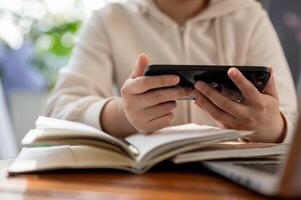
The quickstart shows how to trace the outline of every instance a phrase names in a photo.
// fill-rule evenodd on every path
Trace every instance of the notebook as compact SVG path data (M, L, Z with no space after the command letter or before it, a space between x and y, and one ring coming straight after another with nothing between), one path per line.
M228 129L224 129L203 125L189 124L165 128L155 132L151 135L135 134L123 139L114 137L95 128L84 124L68 121L44 117L39 117L36 122L36 128L28 132L22 141L23 148L15 160L7 171L12 174L61 169L94 168L109 168L126 170L135 173L144 173L153 166L162 161L174 157L174 156L220 142L232 140L253 134L253 131L241 131Z

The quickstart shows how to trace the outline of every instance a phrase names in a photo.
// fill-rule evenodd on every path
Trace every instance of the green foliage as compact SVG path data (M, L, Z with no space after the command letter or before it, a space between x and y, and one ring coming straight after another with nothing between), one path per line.
M54 27L50 30L46 32L38 32L38 37L43 36L48 36L51 40L52 41L48 48L44 50L46 50L55 54L56 55L60 56L64 56L69 55L72 49L72 46L70 46L64 45L63 40L62 42L64 35L65 37L66 33L70 33L72 37L75 34L78 29L80 25L80 22L78 21L74 21L76 22L70 22L59 25Z
M73 22L68 22L60 24L54 25L51 29L44 32L40 30L38 26L33 26L33 27L29 35L34 44L35 50L35 54L32 61L35 66L45 75L49 82L49 87L52 88L56 81L56 76L58 69L64 66L67 62L72 51L74 35L75 35L79 28L81 23L80 21L75 21Z

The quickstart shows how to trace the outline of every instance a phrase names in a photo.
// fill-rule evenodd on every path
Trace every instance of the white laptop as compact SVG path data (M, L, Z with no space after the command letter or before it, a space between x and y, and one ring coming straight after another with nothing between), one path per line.
M203 162L204 165L211 170L225 177L258 193L268 196L288 197L301 198L301 115L300 113L297 127L287 157L280 159L265 159L233 161L213 161Z

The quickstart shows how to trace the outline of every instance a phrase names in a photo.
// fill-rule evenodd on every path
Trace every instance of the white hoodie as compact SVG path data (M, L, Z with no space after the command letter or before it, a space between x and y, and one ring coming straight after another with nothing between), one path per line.
M120 93L115 94L113 89L115 85L118 91L130 74L140 53L144 52L149 55L151 63L170 64L218 64L235 66L236 65L264 65L273 67L274 72L280 97L280 109L286 118L288 135L291 135L294 126L297 110L296 95L291 75L278 38L268 17L261 5L253 0L211 0L209 6L199 14L186 22L184 26L180 26L157 8L153 0L133 0L124 4L116 3L108 5L104 8L95 12L83 29L68 65L60 71L57 84L46 106L45 114L52 117L82 122L101 129L99 122L99 116L105 104ZM175 114L174 124L193 123L220 126L190 101L179 101Z

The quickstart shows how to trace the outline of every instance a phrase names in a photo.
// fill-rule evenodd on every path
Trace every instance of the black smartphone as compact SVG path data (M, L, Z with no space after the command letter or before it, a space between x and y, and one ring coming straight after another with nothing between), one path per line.
M200 80L210 85L221 92L231 93L230 96L236 96L241 94L237 87L228 76L227 72L231 67L235 67L261 92L263 91L270 77L270 73L268 67L262 66L236 66L214 65L165 65L157 64L148 66L144 74L145 76L166 75L176 75L180 77L180 81L178 86L183 87L193 87L196 82Z

